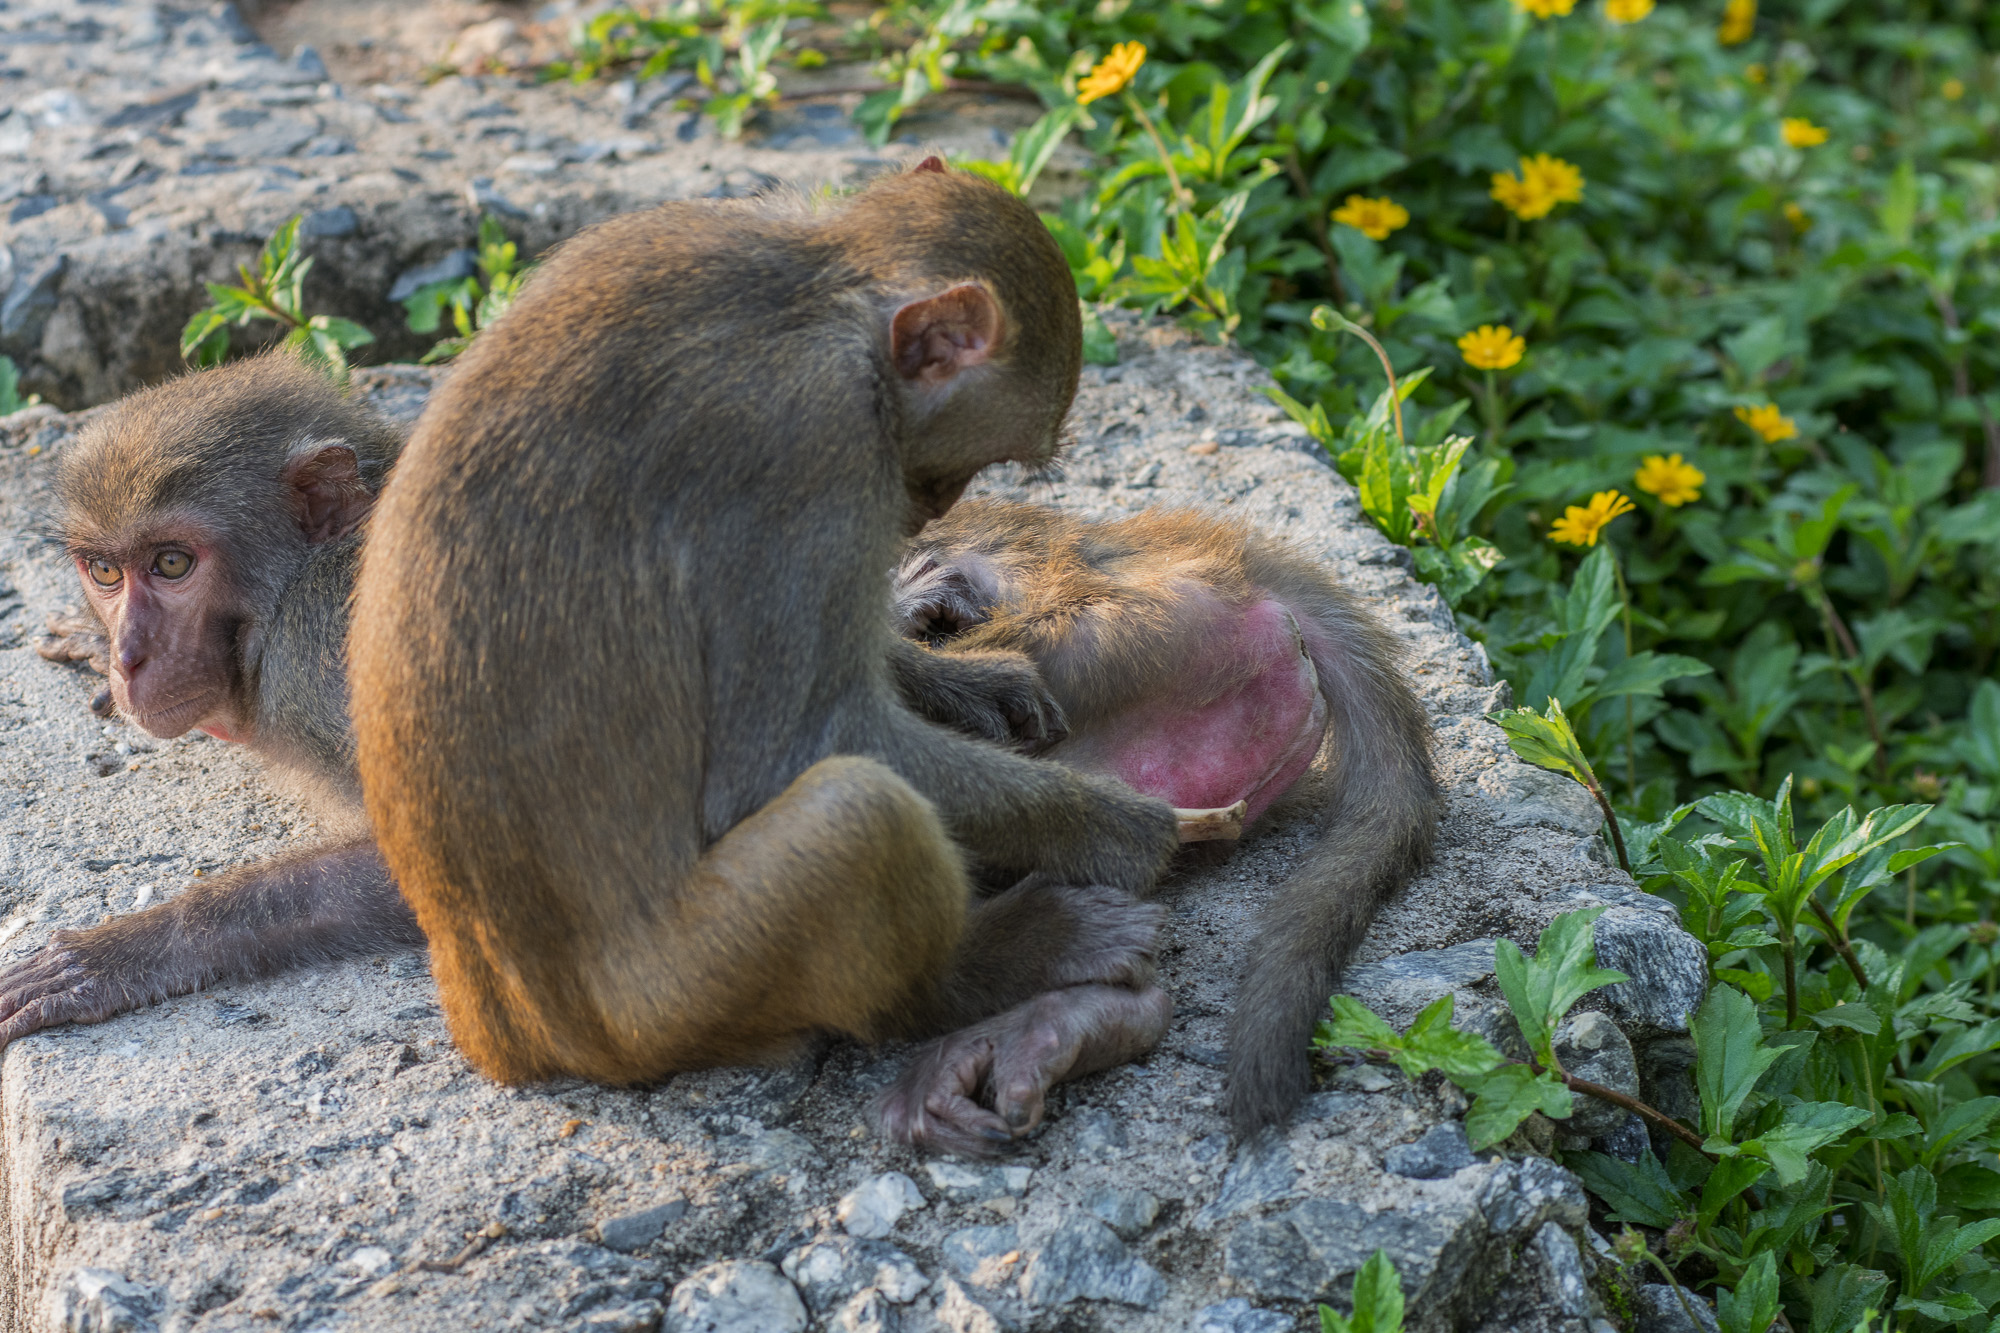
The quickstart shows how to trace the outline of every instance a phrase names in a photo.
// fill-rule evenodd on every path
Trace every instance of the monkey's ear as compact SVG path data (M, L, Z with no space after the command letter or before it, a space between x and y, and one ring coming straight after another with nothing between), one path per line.
M316 544L347 535L365 519L375 499L361 479L356 451L344 443L316 441L290 459L281 477L289 488L292 510L308 543Z
M947 172L947 167L942 158L936 155L931 155L922 160L913 170L917 172L933 172L941 174Z
M963 371L987 361L995 354L1003 332L1003 317L996 301L983 285L968 283L953 287L937 295L905 304L895 312L892 322L892 354L898 372L904 379L927 385L941 385Z

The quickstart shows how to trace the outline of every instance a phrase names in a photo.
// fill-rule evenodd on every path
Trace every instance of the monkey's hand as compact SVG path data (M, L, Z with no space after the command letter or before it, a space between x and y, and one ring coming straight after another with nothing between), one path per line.
M874 1106L878 1126L890 1138L933 1152L988 1156L1033 1131L1042 1120L1047 1092L1058 1083L1130 1061L1155 1047L1168 1029L1173 1003L1161 989L1093 985L1046 992L1008 1011L919 1047L908 1069Z
M898 692L913 711L940 725L1033 754L1051 748L1069 734L1065 715L1030 659L1019 653L989 650L938 652L899 638L891 660Z
M118 937L123 933L100 928L88 931L58 931L44 949L0 972L0 1047L41 1029L69 1022L93 1023L165 998L172 992L158 987L134 986L126 979L132 975Z
M109 641L98 619L85 612L70 610L49 615L46 622L47 636L37 646L37 653L45 659L58 662L85 661L93 671L101 675L109 675Z

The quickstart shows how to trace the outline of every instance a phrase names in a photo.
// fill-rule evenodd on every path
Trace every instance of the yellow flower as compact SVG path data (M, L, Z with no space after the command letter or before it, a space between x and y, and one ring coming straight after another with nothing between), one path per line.
M1651 455L1645 457L1635 475L1634 485L1671 507L1678 507L1699 498L1701 485L1705 482L1705 473L1685 462L1679 452L1667 456Z
M1492 174L1491 197L1516 216L1526 220L1536 219L1546 215L1554 206L1554 202L1542 191L1516 177L1512 172Z
M1813 220L1797 202L1788 202L1783 206L1782 213L1795 230L1802 232L1807 230L1812 226Z
M1757 85L1762 85L1767 82L1768 74L1766 66L1760 62L1752 62L1744 71L1746 79L1751 83Z
M1655 7L1655 0L1606 0L1606 16L1611 22L1619 24L1635 24L1648 17Z
M1755 408L1737 406L1734 410L1736 417L1761 435L1765 441L1773 443L1796 437L1799 432L1793 420L1783 415L1774 403L1767 403Z
M1584 183L1580 170L1571 163L1544 153L1530 159L1524 158L1521 164L1523 180L1533 183L1557 203L1573 203L1581 201Z
M1407 210L1387 197L1372 199L1349 194L1343 206L1331 214L1332 220L1359 230L1371 239L1379 241L1408 224L1410 216Z
M1781 127L1782 137L1787 144L1795 148L1809 147L1825 143L1829 136L1829 130L1815 125L1806 117L1788 117L1783 119Z
M1757 9L1756 0L1727 0L1722 20L1717 30L1717 41L1723 45L1736 45L1748 41L1753 34Z
M1580 170L1571 163L1545 153L1520 159L1520 176L1510 172L1493 174L1490 196L1522 220L1534 220L1547 215L1557 204L1580 202L1584 183Z
M1145 61L1148 52L1143 44L1133 41L1114 45L1110 53L1095 65L1078 84L1078 105L1084 105L1119 92L1129 84Z
M1946 101L1957 101L1964 96L1966 90L1964 82L1956 77L1946 78L1939 90Z
M1633 502L1615 489L1595 493L1587 506L1569 505L1562 516L1551 526L1549 537L1555 541L1578 546L1594 546L1600 533L1611 521L1635 508Z
M1575 0L1513 0L1515 7L1538 18L1545 19L1569 15L1574 8Z
M1510 368L1519 363L1525 352L1525 339L1513 333L1509 326L1482 325L1458 339L1457 344L1466 362L1475 368L1483 370L1501 370Z

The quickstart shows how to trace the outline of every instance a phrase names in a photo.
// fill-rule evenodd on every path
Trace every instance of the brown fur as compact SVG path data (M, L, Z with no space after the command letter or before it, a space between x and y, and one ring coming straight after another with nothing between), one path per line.
M1364 607L1316 562L1247 526L1186 511L1158 510L1111 522L1095 522L1036 506L981 501L963 504L924 532L904 561L895 587L897 621L905 633L949 649L937 655L1021 653L1037 665L1075 737L1118 727L1119 714L1161 692L1168 681L1193 696L1229 686L1229 661L1203 644L1206 607L1218 600L1237 609L1270 594L1320 635L1311 655L1328 708L1331 749L1318 846L1271 900L1248 960L1234 1019L1229 1076L1230 1111L1240 1133L1288 1116L1308 1085L1310 1033L1378 906L1429 859L1438 815L1438 793L1430 762L1428 720L1402 675L1400 647Z
M332 821L357 828L361 820L342 664L346 609L360 538L355 529L394 462L402 437L395 427L342 398L321 374L275 355L186 376L133 395L84 429L58 460L57 532L74 561L111 561L135 580L163 545L201 550L201 592L151 611L150 629L136 629L129 603L85 582L86 612L54 618L42 654L55 660L89 660L112 674L118 708L173 735L203 724L224 728L327 798ZM56 1022L95 1020L225 979L255 976L340 957L414 947L423 941L365 833L325 847L292 853L201 881L156 907L80 932L58 932L45 950L0 973L0 1044ZM172 673L169 691L213 700L199 716L135 705L160 672Z
M872 1037L961 1023L1077 978L1070 950L1137 921L1143 948L1106 965L1121 978L1139 974L1153 915L1117 894L1065 897L1060 884L1146 890L1176 846L1172 811L1117 784L1022 758L924 722L896 698L904 654L887 621L886 575L903 540L991 461L1047 459L1074 392L1081 347L1075 294L1058 249L1024 205L979 180L934 170L894 177L825 212L770 201L677 203L602 224L561 247L431 401L376 515L357 591L351 662L363 789L384 853L426 929L453 1036L480 1070L509 1082L567 1073L620 1082L783 1052L809 1031ZM967 868L1014 877L1046 870L1057 887L1027 885L1075 923L1057 942L1013 927L1005 904L971 908Z

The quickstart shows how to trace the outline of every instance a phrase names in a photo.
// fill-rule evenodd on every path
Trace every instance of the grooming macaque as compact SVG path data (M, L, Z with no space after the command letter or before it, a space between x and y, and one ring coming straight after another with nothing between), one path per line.
M931 669L890 628L887 576L904 540L948 509L983 466L1049 458L1078 380L1081 332L1073 284L1059 251L1036 216L1006 191L931 163L825 208L774 200L680 202L602 223L562 246L432 398L375 513L356 591L349 663L363 792L382 853L424 928L452 1035L476 1067L509 1083L569 1074L623 1084L694 1067L779 1057L813 1032L918 1036L978 1024L925 1049L882 1109L888 1133L941 1148L987 1151L1034 1126L1050 1084L1145 1051L1164 1031L1170 1005L1150 981L1157 910L1129 897L1152 887L1179 841L1175 810L1118 782L1019 755L926 721L897 694ZM994 661L1021 694L988 720L1032 740L1053 722L1022 663ZM971 875L1021 882L975 903Z
M1252 821L1302 778L1329 735L1333 739L1320 843L1268 907L1234 1014L1228 1082L1231 1119L1243 1134L1288 1115L1308 1086L1310 1033L1375 911L1429 856L1439 812L1425 715L1399 672L1397 645L1366 610L1315 562L1246 527L1187 512L1157 511L1100 523L1029 505L969 501L929 526L906 554L893 585L897 625L906 636L944 649L937 657L1022 653L1035 663L1067 722L1067 734L1043 754L1081 771L1111 775L1176 806L1226 806L1242 800Z
M0 1045L54 1023L93 1021L222 980L270 974L292 966L422 945L422 937L363 829L340 656L362 524L402 441L397 428L343 399L323 375L277 354L189 375L134 395L82 431L61 457L55 484L60 538L79 572L87 612L52 619L45 658L88 661L108 672L110 706L133 724L164 740L195 730L248 746L267 761L304 779L348 833L325 845L205 878L159 906L80 931L58 931L46 949L0 972Z

